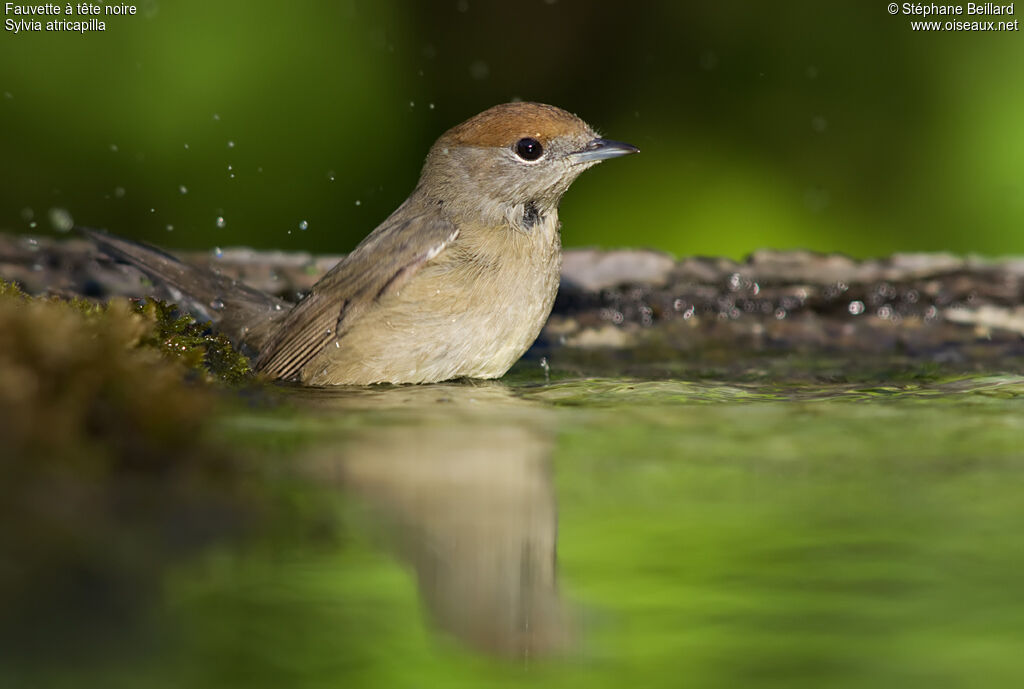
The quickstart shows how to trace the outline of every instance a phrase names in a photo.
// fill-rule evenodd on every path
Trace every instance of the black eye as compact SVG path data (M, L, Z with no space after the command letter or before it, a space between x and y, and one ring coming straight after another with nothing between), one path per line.
M519 140L516 144L515 149L518 156L524 160L529 161L537 160L543 153L543 148L540 143L535 139L527 137Z

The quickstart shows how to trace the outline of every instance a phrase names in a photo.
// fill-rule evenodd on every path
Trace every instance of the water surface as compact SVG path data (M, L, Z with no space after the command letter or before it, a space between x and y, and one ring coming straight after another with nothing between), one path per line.
M114 619L72 599L51 630L61 662L46 662L46 645L26 649L10 678L55 686L153 687L370 686L737 687L1018 686L1024 679L1024 546L1024 377L1006 373L915 371L899 376L811 371L785 378L768 371L682 377L560 377L547 381L529 361L504 382L328 390L274 389L271 403L236 406L216 422L215 433L250 458L249 484L273 487L275 518L187 549L167 544L169 564L146 575L149 586L120 582L134 594L125 614Z

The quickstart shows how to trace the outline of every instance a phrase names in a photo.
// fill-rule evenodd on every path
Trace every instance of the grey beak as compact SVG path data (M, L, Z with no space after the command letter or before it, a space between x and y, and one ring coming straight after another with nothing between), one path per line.
M601 138L595 138L583 149L570 155L575 163L596 162L639 152L638 148L630 144Z

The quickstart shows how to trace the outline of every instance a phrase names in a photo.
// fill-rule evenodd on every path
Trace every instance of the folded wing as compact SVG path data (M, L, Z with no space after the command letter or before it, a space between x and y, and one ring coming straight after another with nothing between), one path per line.
M343 259L316 284L308 295L288 313L274 331L256 362L256 369L277 378L290 379L297 378L302 369L327 346L340 338L363 315L371 310L380 297L401 287L426 263L443 251L459 235L455 225L440 214L435 206L420 202L414 195L402 205L355 249Z

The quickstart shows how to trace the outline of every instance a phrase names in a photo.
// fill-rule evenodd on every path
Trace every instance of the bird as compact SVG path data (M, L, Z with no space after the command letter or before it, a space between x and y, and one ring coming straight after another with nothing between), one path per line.
M209 316L216 327L253 358L255 371L273 378L312 386L429 383L462 378L494 379L503 376L534 342L551 312L559 284L561 257L559 202L573 181L585 170L605 160L639 152L636 146L603 138L580 117L555 106L527 101L495 105L448 130L429 148L419 181L406 200L315 284L295 306L211 271L187 264L154 247L96 231L86 231L101 250L166 284Z

